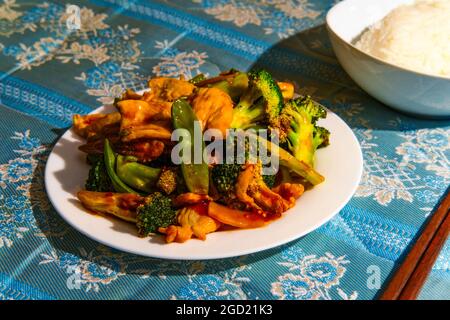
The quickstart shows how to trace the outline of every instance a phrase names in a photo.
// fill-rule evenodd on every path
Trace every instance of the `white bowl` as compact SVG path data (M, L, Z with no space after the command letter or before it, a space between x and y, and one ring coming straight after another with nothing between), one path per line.
M393 65L363 52L354 46L352 41L356 38L368 27L385 17L388 13L399 5L413 3L415 0L346 0L337 4L328 12L326 20L329 35L335 53L342 66L354 81L365 91L383 103L406 113L422 116L437 118L450 118L450 78L431 75L417 72Z

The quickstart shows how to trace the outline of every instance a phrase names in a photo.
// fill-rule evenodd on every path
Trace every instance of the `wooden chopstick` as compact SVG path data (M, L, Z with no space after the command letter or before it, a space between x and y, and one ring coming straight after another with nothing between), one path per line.
M431 217L417 240L392 278L390 279L388 284L379 298L381 300L395 300L399 299L402 293L413 274L417 277L420 275L421 278L416 278L408 285L408 289L402 297L405 298L412 298L413 288L417 295L423 285L427 275L426 270L430 270L438 254L430 252L426 254L426 259L424 254L429 248L435 251L444 244L449 231L444 229L448 223L448 213L450 206L450 191ZM423 265L418 266L422 260ZM434 247L429 246L434 242ZM414 271L418 268L417 275ZM443 229L439 228L443 224ZM424 256L424 260L420 259ZM434 241L435 234L437 235ZM442 222L446 220L445 224Z
M429 246L426 251L423 255L418 265L412 274L402 291L399 297L399 300L412 300L416 299L428 275L432 269L434 263L438 257L441 250L445 243L448 236L450 232L450 215L448 212L445 219L440 226L437 232L434 236Z

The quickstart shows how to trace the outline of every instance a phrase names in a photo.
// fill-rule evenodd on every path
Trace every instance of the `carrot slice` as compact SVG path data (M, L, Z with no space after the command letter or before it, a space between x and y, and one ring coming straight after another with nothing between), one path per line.
M268 222L265 218L255 213L232 209L214 202L210 202L208 209L208 215L213 218L225 224L239 228L256 228L261 227L267 224Z

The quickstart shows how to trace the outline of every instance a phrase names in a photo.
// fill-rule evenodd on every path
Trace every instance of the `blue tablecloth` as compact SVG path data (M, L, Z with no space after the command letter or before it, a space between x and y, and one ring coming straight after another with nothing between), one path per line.
M445 194L450 180L450 122L418 120L398 113L371 98L353 83L335 60L323 23L326 12L337 1L327 0L258 1L224 0L129 1L115 0L77 1L82 26L77 30L67 28L67 21L73 23L73 9L66 10L66 1L3 0L0 4L0 132L0 299L123 299L373 299L398 265L423 224ZM351 126L360 141L364 156L364 175L355 196L332 221L301 239L278 248L237 258L203 262L165 261L126 254L104 246L81 235L61 220L48 201L43 183L46 158L56 140L70 126L73 113L86 113L104 103L109 103L125 88L143 89L150 76L193 76L200 72L212 75L231 67L246 70L256 66L268 68L279 79L294 79L299 92L310 94L339 115ZM450 298L450 241L442 252L420 296L424 299Z

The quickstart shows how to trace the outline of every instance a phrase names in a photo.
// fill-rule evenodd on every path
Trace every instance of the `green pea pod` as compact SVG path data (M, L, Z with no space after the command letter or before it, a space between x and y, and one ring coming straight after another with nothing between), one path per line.
M228 94L233 100L238 102L239 98L248 87L248 75L245 73L240 72L231 80L224 80L210 85L213 87L220 89Z
M197 75L188 81L191 83L195 85L200 82L205 80L206 78L204 74L199 74Z
M207 163L204 162L203 157L203 151L205 147L203 139L201 139L201 163L197 164L192 161L190 164L182 162L181 165L182 173L187 187L190 192L201 194L208 194L209 188L209 172ZM186 129L190 135L189 147L191 154L191 161L194 160L195 139L194 134L194 122L198 120L189 103L185 100L181 99L177 99L172 105L172 117L173 127L176 129ZM181 150L181 155L183 158L183 150Z
M161 172L161 168L153 168L136 162L136 158L119 155L118 154L116 162L116 171L117 175L124 183L133 188L142 191L149 193L153 191L157 181Z
M122 181L120 179L116 174L115 169L116 157L112 149L108 139L105 139L104 146L104 159L107 172L111 180L113 188L116 192L123 193L129 193L138 194L137 192L128 186Z

